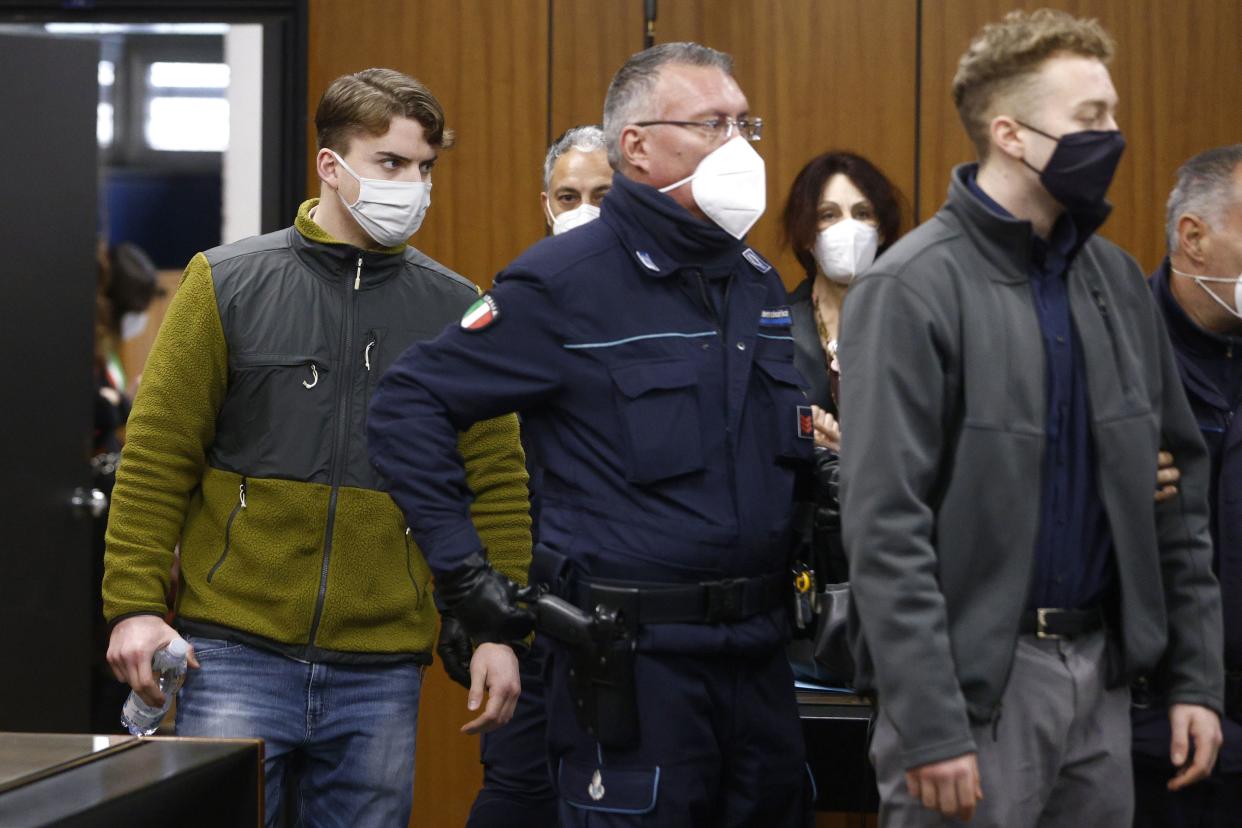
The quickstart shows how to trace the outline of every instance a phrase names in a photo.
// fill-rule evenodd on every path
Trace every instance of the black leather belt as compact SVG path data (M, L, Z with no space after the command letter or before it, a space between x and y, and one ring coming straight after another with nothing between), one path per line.
M787 572L777 572L763 576L728 579L690 584L676 584L604 580L580 580L573 586L571 600L588 612L600 605L620 611L627 625L666 623L708 624L737 622L782 606L789 598L791 577Z
M1101 609L1073 610L1050 608L1039 608L1024 612L1021 618L1019 630L1019 634L1033 634L1042 639L1071 639L1104 628L1104 618Z

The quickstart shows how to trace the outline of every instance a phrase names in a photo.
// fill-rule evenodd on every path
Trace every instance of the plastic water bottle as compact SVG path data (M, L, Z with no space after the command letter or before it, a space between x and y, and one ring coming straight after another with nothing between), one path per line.
M156 731L184 680L187 669L187 644L181 637L174 637L166 646L156 651L152 659L152 669L155 674L158 686L164 695L164 703L160 706L150 706L135 691L131 692L122 708L121 723L133 736L148 736Z

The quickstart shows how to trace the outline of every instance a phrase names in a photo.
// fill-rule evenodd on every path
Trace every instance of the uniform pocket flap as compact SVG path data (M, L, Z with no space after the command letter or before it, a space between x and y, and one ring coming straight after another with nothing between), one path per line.
M569 805L582 810L629 814L646 814L655 809L661 768L603 768L596 766L588 766L562 761L558 773L558 787L560 794Z
M802 376L791 363L776 360L764 359L757 359L753 362L757 367L770 377L779 382L805 389L806 383Z
M654 390L668 390L694 386L698 380L694 364L687 361L664 361L662 362L648 362L619 366L611 369L611 374L615 384L625 397L634 398Z

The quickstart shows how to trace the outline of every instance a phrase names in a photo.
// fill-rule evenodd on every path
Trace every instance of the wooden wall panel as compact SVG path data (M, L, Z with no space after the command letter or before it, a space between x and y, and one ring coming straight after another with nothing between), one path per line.
M758 148L767 163L768 210L750 235L756 249L776 261L787 285L795 285L803 276L791 252L780 249L780 215L795 175L810 158L829 149L852 150L869 158L882 169L909 200L912 196L915 178L916 36L916 5L914 0L785 0L767 4L751 0L661 0L656 30L657 41L694 40L733 54L736 62L736 75L754 113L765 118L765 134Z
M1160 0L924 0L923 30L920 212L925 220L943 200L952 166L974 157L951 100L950 87L958 59L979 27L1015 8L1055 7L1077 15L1097 18L1117 41L1117 54L1110 69L1121 100L1118 117L1128 145L1109 196L1116 210L1101 232L1135 255L1145 270L1153 270L1164 253L1163 210L1178 165L1205 148L1242 140L1242 63L1237 54L1242 25L1242 5L1233 0L1197 0L1192 3L1171 3Z
M591 123L602 124L603 103L609 82L628 57L642 48L642 2L600 2L596 0L550 0L552 14L551 27L552 48L551 61L551 137L555 138L569 127Z
M457 146L443 154L434 172L431 210L414 241L428 255L486 287L497 271L544 232L536 197L541 188L540 162L546 146L547 98L547 4L533 0L367 0L351 3L309 0L308 92L311 116L322 90L337 76L372 66L386 66L404 71L424 81L445 107L448 124L458 132ZM308 188L317 195L319 182L308 159ZM308 124L309 146L314 146L313 124Z

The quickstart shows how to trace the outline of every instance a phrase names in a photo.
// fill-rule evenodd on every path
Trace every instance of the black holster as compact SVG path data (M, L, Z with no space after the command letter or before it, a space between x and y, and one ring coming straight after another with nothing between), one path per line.
M579 725L605 747L615 749L633 748L638 742L638 719L634 667L636 655L633 640L622 639L592 651L583 650L571 651L570 681Z
M637 744L639 735L634 667L636 656L636 625L626 619L637 619L636 590L620 589L617 593L633 593L632 597L601 595L593 613L589 614L561 598L544 593L534 600L537 631L566 645L570 655L569 681L579 725L605 747L616 749L632 747ZM613 592L609 587L598 587L605 592Z

